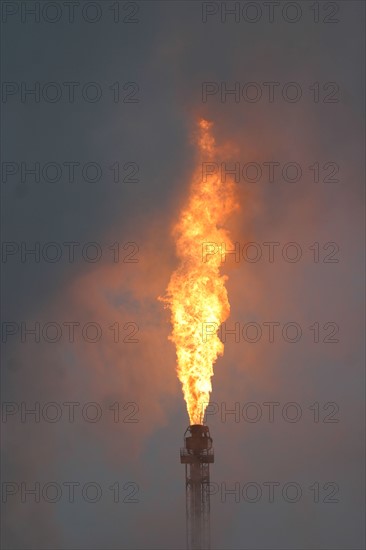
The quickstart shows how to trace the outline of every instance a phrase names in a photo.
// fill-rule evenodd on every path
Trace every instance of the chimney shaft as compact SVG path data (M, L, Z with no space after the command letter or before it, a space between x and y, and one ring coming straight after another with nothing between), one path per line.
M185 464L186 486L186 524L187 550L210 550L210 496L209 485L210 481L209 470L209 464L214 462L214 452L212 446L212 440L208 426L195 424L188 427L184 435L184 446L180 451L181 463Z

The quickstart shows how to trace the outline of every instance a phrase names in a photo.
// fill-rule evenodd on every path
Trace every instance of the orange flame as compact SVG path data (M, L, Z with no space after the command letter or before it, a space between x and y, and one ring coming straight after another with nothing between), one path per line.
M213 365L219 355L223 355L224 347L216 332L218 326L228 318L230 309L225 283L228 277L220 274L221 254L217 252L204 257L203 252L204 243L211 243L211 251L225 245L227 251L234 248L227 231L222 226L230 213L238 207L235 198L235 186L232 180L221 181L219 172L202 178L202 162L213 162L217 149L211 131L212 123L202 119L199 123L199 161L192 179L188 204L182 211L173 232L176 243L176 250L180 263L177 269L172 275L167 288L167 296L163 299L171 309L172 335L168 338L175 343L177 358L177 374L181 382L191 424L201 424L212 391L211 380L213 373ZM216 328L209 337L205 337L208 326Z

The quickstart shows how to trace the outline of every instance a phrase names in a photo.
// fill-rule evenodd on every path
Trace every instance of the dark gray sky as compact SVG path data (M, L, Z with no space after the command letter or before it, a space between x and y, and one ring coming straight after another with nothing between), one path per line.
M268 3L234 2L78 2L72 23L65 2L2 2L2 350L2 488L3 496L2 543L6 549L179 549L185 547L185 500L184 469L179 463L179 449L188 420L181 389L175 373L175 349L169 341L169 316L159 301L177 264L170 232L188 196L190 179L198 161L193 137L199 117L211 120L221 152L217 162L259 163L264 173L258 182L247 182L243 176L236 186L242 210L230 223L232 239L242 247L254 241L264 256L256 263L229 257L225 267L231 312L226 328L257 322L263 335L257 343L228 336L224 354L214 367L212 406L209 422L217 457L211 471L212 547L216 549L360 549L364 547L364 318L363 263L364 191L364 2L280 2L270 22ZM244 90L236 102L232 94L221 100L220 91L202 100L203 82ZM302 331L298 343L289 343L282 335L284 325L296 322ZM297 163L303 173L298 182L285 181L282 170L287 163ZM301 246L301 258L295 264L285 258L289 241ZM92 481L101 491L100 501L92 504L93 486L83 499L82 489ZM279 162L273 182L268 181L265 163ZM273 344L268 341L268 322L279 323ZM275 262L268 262L268 242L276 243ZM39 163L39 181L23 170ZM39 342L23 330L33 328L39 323ZM39 423L24 410L36 407L40 407ZM39 101L24 91L39 84ZM40 486L39 502L24 490ZM268 481L276 484L273 502L268 498ZM245 98L256 90L263 95L256 103ZM75 323L75 342L69 342L69 323ZM39 247L39 262L24 250ZM70 402L76 403L74 423L69 421ZM76 482L74 502L70 502L69 483ZM239 488L238 503L225 489ZM95 423L88 421L97 408L102 418ZM273 101L268 100L269 82L275 83ZM225 6L240 9L225 19ZM68 173L70 163L76 163L74 182ZM274 422L269 422L269 402L274 404ZM96 327L101 330L100 340L91 344ZM57 502L51 502L56 490L52 483L62 490ZM96 251L102 254L99 261L87 261ZM26 10L39 9L39 22ZM51 343L58 326L62 332L58 341ZM56 253L62 253L57 262L45 261ZM256 423L249 421L255 410L261 416ZM56 410L62 415L56 423L50 421ZM100 180L91 182L98 164ZM116 322L119 326L119 342L114 342ZM224 412L239 408L239 417ZM289 421L296 412L301 415L297 422ZM67 254L75 246L74 262ZM102 97L92 102L96 90ZM119 502L114 502L119 483Z

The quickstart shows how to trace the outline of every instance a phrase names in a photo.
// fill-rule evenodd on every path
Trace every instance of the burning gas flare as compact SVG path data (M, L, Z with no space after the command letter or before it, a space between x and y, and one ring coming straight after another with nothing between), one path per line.
M167 288L167 295L163 299L171 310L172 333L169 339L175 343L177 358L177 374L181 382L191 424L202 424L212 388L213 365L219 355L223 355L224 347L215 330L229 317L230 306L225 285L228 276L219 274L222 261L221 252L212 253L212 249L232 250L234 246L223 226L229 215L238 207L235 197L235 183L230 179L222 180L218 171L203 177L202 162L214 162L217 152L216 144L211 132L212 123L200 119L198 141L199 157L196 170L193 175L188 203L180 214L179 220L173 230L177 255L180 261L178 268L172 275ZM212 331L206 327L216 327ZM211 253L205 254L209 249Z

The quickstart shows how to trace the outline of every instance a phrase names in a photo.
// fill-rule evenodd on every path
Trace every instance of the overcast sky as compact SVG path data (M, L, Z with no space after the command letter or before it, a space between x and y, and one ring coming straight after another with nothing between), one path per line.
M240 327L239 341L227 334L224 354L214 367L211 413L207 420L214 440L215 462L212 466L211 528L213 549L360 549L364 547L364 317L363 205L364 197L364 2L356 2L239 2L79 2L73 8L63 2L2 2L2 344L2 436L3 546L8 549L185 549L185 479L178 452L189 420L175 368L175 349L169 339L169 313L159 301L177 264L171 230L188 197L190 181L199 161L194 141L197 121L202 116L213 122L213 131L221 152L216 165L240 163L237 190L242 210L228 222L232 240L241 248L240 260L228 256L221 272L226 273L231 314L225 328ZM270 341L268 323L273 323L274 341ZM25 411L39 407L39 418ZM25 489L39 489L39 498ZM276 163L269 182L270 163ZM225 14L225 6L238 11ZM74 499L69 495L74 481Z

